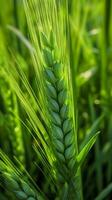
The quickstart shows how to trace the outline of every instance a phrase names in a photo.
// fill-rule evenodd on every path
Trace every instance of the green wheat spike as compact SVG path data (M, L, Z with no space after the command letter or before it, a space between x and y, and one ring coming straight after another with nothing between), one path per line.
M3 70L7 64L6 60L5 59L7 58L7 54L3 45L1 43L0 49L2 50L3 48L3 51L1 51L0 58L1 58L0 69L0 78L2 86L1 88L0 86L0 92L2 97L5 110L6 120L6 126L8 134L12 147L13 152L16 157L21 163L21 164L25 165L25 153L23 141L23 137L22 133L21 126L19 118L19 112L17 98L15 94L12 91L9 84L8 80L7 80L5 72Z
M42 199L39 193L34 190L30 184L24 180L21 179L21 177L18 172L15 171L17 170L12 167L14 166L11 166L7 163L3 162L5 161L0 160L0 175L1 179L5 185L6 189L10 191L11 193L12 191L13 196L17 197L17 199L21 199L34 200Z
M42 33L42 40L44 48L43 49L43 55L45 63L45 75L46 81L45 85L46 89L46 93L48 101L48 110L50 114L50 129L52 141L54 152L57 158L57 162L56 164L58 168L59 172L59 174L64 178L60 178L65 181L64 182L68 181L68 183L71 176L71 171L74 171L75 159L75 151L74 138L73 125L73 121L69 116L69 111L68 94L65 82L66 82L63 75L63 64L54 53L56 46L52 45L50 45L50 43L44 33ZM63 167L61 171L60 166L61 164ZM53 32L52 34L52 42L53 40ZM55 44L55 41L51 43Z

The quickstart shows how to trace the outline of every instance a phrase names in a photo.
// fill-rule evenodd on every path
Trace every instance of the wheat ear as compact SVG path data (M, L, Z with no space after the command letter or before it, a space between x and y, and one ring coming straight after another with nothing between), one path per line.
M3 42L4 40L4 39L0 32L0 38L2 42L0 45L0 53L2 63L1 61L0 65L0 79L2 87L0 87L0 91L5 109L6 122L6 126L8 134L12 147L13 152L14 154L21 163L21 164L25 165L25 151L23 141L22 131L21 129L21 125L18 115L19 117L19 112L17 98L13 91L11 89L7 76L5 72L5 67L9 67L7 63L8 57L6 50L4 46L5 46Z
M42 40L44 48L43 49L43 54L46 68L45 69L45 81L48 106L48 110L50 114L50 133L54 151L56 157L58 161L57 162L59 173L60 180L66 181L70 181L69 180L72 174L73 176L73 171L75 163L75 150L74 135L72 118L69 117L69 104L67 99L68 97L68 92L66 86L66 80L64 79L63 70L63 64L56 54L57 48L56 50L57 45L55 45L55 39L53 38L53 34L51 30L50 39L48 40L46 36L42 32Z
M4 181L4 182L6 189L7 189L11 192L19 199L23 200L24 199L31 200L35 200L40 199L40 198L37 192L35 192L35 191L30 185L30 184L23 180L21 178L18 173L15 172L15 170L13 170L13 167L7 166L1 159L0 164L0 176Z
M10 89L7 84L4 83L3 86L4 91L7 87L8 91L9 92L7 92L2 95L4 101L5 109L6 107L7 121L8 119L7 123L7 127L8 133L12 146L14 154L20 162L24 165L25 165L25 156L22 134L20 122L18 118L18 108L17 99L15 95Z

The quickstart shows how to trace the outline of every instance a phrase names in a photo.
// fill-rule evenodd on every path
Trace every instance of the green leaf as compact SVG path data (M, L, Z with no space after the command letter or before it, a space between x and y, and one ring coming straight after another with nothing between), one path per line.
M98 118L97 118L91 127L89 132L85 138L80 146L80 150L82 150L82 149L89 141L94 135L96 133L97 129L101 122L104 116L105 115L102 115Z
M78 164L78 167L81 166L87 155L90 150L96 141L97 138L99 134L99 132L97 132L86 144L78 155L76 159L76 163Z
M102 200L106 198L107 200L107 195L111 194L109 193L112 192L112 183L110 183L99 195L94 199L97 200Z

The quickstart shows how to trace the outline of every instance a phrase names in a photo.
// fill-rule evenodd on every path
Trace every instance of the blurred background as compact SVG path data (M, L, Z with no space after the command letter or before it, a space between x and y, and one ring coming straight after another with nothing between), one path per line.
M98 196L102 191L106 194L107 192L106 200L112 200L112 0L71 0L69 4L70 32L71 41L71 63L75 66L76 70L77 91L78 95L77 99L78 105L78 138L79 146L87 134L91 131L95 132L100 130L100 134L95 144L82 167L82 176L84 199L91 200ZM28 28L24 11L22 0L7 0L9 1L0 0L0 146L9 157L15 162L12 155L16 156L19 151L20 159L32 177L33 176L37 180L41 179L39 185L46 193L45 180L40 176L42 175L38 170L38 174L36 167L31 165L32 161L35 161L35 154L30 144L34 142L30 135L25 133L28 131L19 120L15 120L16 114L31 130L31 128L26 119L26 114L23 110L16 96L11 89L3 70L4 66L11 62L16 66L13 54L18 58L22 69L25 73L34 91L37 93L38 91L37 85L34 78L34 72L32 69L32 65L29 50L31 48ZM21 150L15 151L15 141L18 138L22 138L21 146ZM28 95L20 81L21 88L25 92L26 98ZM42 165L41 160L37 161ZM1 194L2 192L2 188L0 188Z

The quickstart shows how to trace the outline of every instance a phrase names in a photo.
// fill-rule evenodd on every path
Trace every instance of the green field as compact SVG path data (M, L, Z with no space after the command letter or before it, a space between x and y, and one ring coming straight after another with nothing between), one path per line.
M0 200L104 200L112 200L112 1L110 0L6 0L0 0Z

